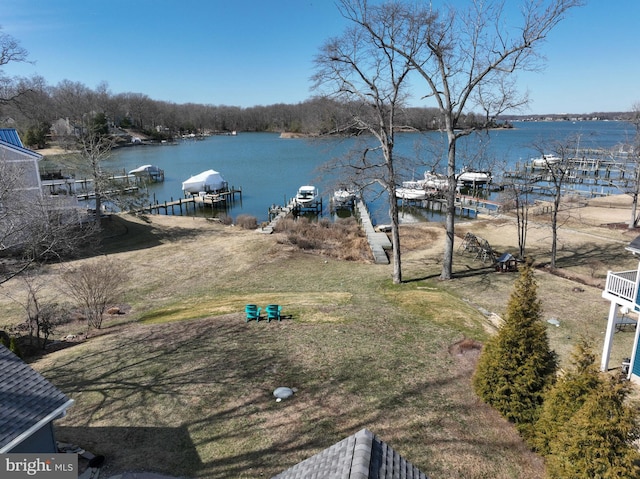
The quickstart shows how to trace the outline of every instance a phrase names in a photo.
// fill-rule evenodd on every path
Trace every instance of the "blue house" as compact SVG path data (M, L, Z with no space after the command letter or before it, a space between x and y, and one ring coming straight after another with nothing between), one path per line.
M41 375L4 346L0 345L0 410L0 454L7 453L58 453L54 434L53 421L64 416L67 410L74 402L61 392Z
M600 371L607 371L614 335L616 331L629 326L634 327L635 333L632 350L628 354L630 360L626 378L640 382L640 352L638 346L640 330L637 326L638 315L640 311L640 236L632 241L625 249L639 256L638 268L634 270L618 272L608 272L604 291L602 297L610 301L610 306L601 363Z

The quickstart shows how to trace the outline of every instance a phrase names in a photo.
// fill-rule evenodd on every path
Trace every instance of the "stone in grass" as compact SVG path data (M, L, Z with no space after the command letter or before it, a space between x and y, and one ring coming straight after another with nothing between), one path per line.
M276 401L279 402L284 399L286 399L290 397L294 394L294 390L290 388L286 387L279 387L274 390L273 394L276 398Z

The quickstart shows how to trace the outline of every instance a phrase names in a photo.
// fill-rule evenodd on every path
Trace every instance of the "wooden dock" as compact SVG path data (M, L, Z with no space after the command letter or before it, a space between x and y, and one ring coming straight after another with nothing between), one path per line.
M199 209L211 208L212 211L219 208L226 208L228 204L236 200L236 195L239 195L240 201L242 197L242 190L231 187L228 191L216 193L200 195L194 195L176 200L172 198L168 201L151 203L147 206L142 208L137 212L147 212L153 214L159 214L164 211L165 216L169 214L173 215L177 214L179 215L188 214L190 208L195 212Z
M560 167L563 171L562 186L562 194L577 194L590 197L609 195L611 190L623 191L633 185L636 180L635 175L635 167L633 161L624 154L612 155L608 152L603 150L579 150L575 157L563 159ZM556 190L553 176L549 168L554 168L557 164L544 165L530 161L516 163L512 169L504 172L503 187L511 187L520 183L525 183L542 196L553 196Z
M360 224L365 233L376 264L389 264L390 262L385 250L391 249L392 245L386 233L375 231L375 230L371 221L369 212L364 202L360 198L356 204L356 210Z

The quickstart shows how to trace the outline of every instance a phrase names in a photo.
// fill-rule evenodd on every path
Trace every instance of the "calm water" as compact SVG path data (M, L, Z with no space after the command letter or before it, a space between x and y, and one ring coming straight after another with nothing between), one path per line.
M346 154L356 143L353 139L327 139L311 141L303 139L280 139L279 134L263 133L240 133L236 136L213 136L201 141L184 141L175 146L138 146L117 150L108 161L111 169L128 171L144 164L153 164L165 170L165 182L149 185L149 197L160 202L183 197L181 185L187 178L208 169L219 171L230 186L240 187L243 191L242 200L233 204L226 213L234 217L242 213L254 216L260 221L267 220L269 205L286 203L302 184L314 184L320 189L326 210L336 179L328 172L320 173L319 168L329 160ZM475 164L486 165L496 174L501 166L527 160L540 155L531 145L544 141L561 140L579 135L581 148L594 147L610 148L621 143L629 143L634 135L633 125L622 122L517 122L513 130L499 130L465 139L458 147L458 165L462 165L476 155L482 145L482 158L475 158ZM430 145L443 143L438 141L439 133L431 132L423 134L404 134L397 137L396 154L414 158L420 150L424 168L417 167L415 176L421 176L425 169L431 169L438 155ZM372 193L366 198L375 223L388 223L386 199ZM439 216L420 212L429 219L439 221Z

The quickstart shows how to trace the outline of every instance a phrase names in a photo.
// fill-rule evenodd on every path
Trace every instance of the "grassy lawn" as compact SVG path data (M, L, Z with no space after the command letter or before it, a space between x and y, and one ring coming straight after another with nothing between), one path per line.
M433 255L428 246L442 234L438 231L408 239L404 265L406 283L391 285L391 267L335 260L298 251L282 243L279 238L184 218L170 227L118 220L106 245L110 257L131 269L132 278L126 301L132 308L124 318L105 320L105 329L87 340L38 360L32 365L77 402L57 425L58 438L107 457L104 474L145 470L200 479L270 477L365 427L369 429L433 479L486 478L541 478L545 474L541 459L529 452L511 426L476 398L469 385L478 350L460 352L451 346L467 337L483 341L491 331L483 311L503 312L515 276L495 274L473 259L456 256L459 277L453 282L438 282L440 249ZM560 317L561 327L550 329L551 342L560 348L579 334L599 335L607 310L597 288L586 286L574 293L575 283L550 274L540 284L546 315ZM245 322L243 310L248 303L283 305L283 322ZM280 385L296 389L293 398L277 403L271 392ZM5 315L20 313L2 300L0 307ZM51 284L55 284L55 271L51 271Z

